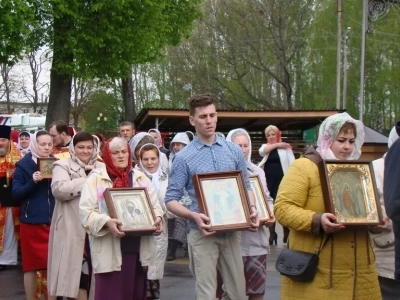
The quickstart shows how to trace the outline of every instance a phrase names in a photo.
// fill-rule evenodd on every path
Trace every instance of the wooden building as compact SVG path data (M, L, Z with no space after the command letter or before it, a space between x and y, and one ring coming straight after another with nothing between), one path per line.
M365 135L364 139L364 143L362 147L362 154L360 158L361 160L365 160L369 161L374 160L380 158L387 152L388 148L388 137L387 137L380 133L367 126L364 126Z
M252 160L258 163L261 159L258 153L259 146L266 142L264 131L268 125L276 125L282 132L282 139L292 145L296 157L300 156L314 140L305 141L304 136L305 131L320 125L325 118L336 113L344 111L333 109L327 109L323 110L218 110L218 119L217 130L225 135L231 130L237 128L244 128L250 133L252 140ZM136 128L140 131L146 131L152 128L157 128L164 133L164 144L168 148L171 140L175 133L185 131L195 131L189 122L189 113L187 109L144 108L140 112L135 121ZM361 160L373 160L381 157L387 150L387 137L370 128L365 125L365 140L362 150Z
M276 125L282 132L282 136L283 140L290 143L293 147L293 151L297 157L307 148L309 143L306 142L303 137L306 130L313 128L320 124L326 117L342 111L330 109L324 110L249 110L218 110L218 119L217 130L225 135L231 130L237 128L244 128L250 133L252 140L252 158L254 162L259 162L261 158L258 153L259 146L266 142L264 131L268 125ZM138 131L146 131L151 128L156 128L165 133L165 138L164 143L167 148L170 141L175 133L189 130L193 132L194 128L189 124L189 113L187 109L169 109L153 108L149 109L142 109L134 122Z

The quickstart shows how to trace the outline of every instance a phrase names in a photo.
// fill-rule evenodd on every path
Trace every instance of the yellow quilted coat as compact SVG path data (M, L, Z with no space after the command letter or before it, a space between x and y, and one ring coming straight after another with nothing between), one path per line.
M320 254L320 259L316 276L312 282L296 282L284 276L280 276L282 280L281 289L281 299L286 300L296 299L321 300L339 299L344 300L350 299L363 300L380 300L381 296L375 265L375 259L368 235L368 231L364 228L349 228L334 234L332 239L326 243ZM325 213L322 191L317 165L310 159L303 157L294 161L281 182L274 208L275 217L282 225L290 228L289 245L291 249L317 253L321 242L321 236L312 232L312 218L316 212ZM318 156L320 161L320 156L315 152L314 156Z

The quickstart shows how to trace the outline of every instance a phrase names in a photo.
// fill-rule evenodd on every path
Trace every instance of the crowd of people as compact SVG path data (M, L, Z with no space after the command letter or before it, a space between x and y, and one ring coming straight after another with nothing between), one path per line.
M257 166L251 162L251 135L243 128L232 129L226 137L216 132L218 116L212 95L204 94L191 97L189 104L189 120L196 132L178 132L166 150L160 131L154 128L136 134L134 124L127 122L120 123L118 136L106 140L100 133L76 132L61 120L51 124L48 131L40 130L34 133L12 131L8 126L0 125L0 271L18 263L18 248L21 252L26 300L38 299L38 277L43 279L47 287L44 291L46 299L102 299L131 300L159 299L160 295L160 280L164 275L165 262L175 260L178 246L184 247L195 282L196 299L262 300L266 291L268 246L277 243L276 220L284 227L282 241L292 250L317 253L320 259L313 281L301 282L282 275L281 299L399 299L400 255L399 206L400 194L397 181L400 168L397 156L400 150L400 123L393 128L389 137L389 153L373 163L377 192L384 216L383 224L375 226L350 226L336 221L336 216L325 208L318 164L324 160L359 160L364 139L364 125L346 113L333 114L321 123L316 145L310 147L299 159L295 159L291 145L283 141L280 130L272 124L265 129L266 143L259 148L261 163ZM197 174L241 170L248 201L249 229L233 231L214 231L211 218L200 211L193 176ZM144 188L149 198L149 209L154 218L152 235L129 234L123 228L123 220L111 216L105 197L107 189ZM270 213L270 220L260 222L255 197L249 179L252 174L259 176ZM47 177L41 167L41 161L52 161L52 175Z

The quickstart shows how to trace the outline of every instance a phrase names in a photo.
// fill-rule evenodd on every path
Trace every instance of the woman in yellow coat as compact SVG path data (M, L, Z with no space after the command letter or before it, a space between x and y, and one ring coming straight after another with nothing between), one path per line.
M317 274L312 282L296 282L282 275L281 294L281 299L287 300L294 299L333 299L380 300L381 296L375 266L375 260L367 228L357 227L346 227L340 223L335 223L336 217L330 213L325 213L325 208L317 163L323 159L355 160L359 158L364 138L363 124L359 121L353 119L346 112L328 117L321 125L316 147L311 147L304 156L292 163L288 171L281 182L274 208L276 218L282 225L290 228L289 243L290 249L314 253L318 253L321 243L321 239L326 239L328 233L332 233L331 237L323 247L320 253Z

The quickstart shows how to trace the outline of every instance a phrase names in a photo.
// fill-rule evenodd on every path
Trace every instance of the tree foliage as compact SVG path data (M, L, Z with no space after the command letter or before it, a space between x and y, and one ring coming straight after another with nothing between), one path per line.
M176 47L169 49L165 62L159 64L159 73L153 72L147 75L155 76L156 85L161 87L159 78L170 87L163 88L168 99L178 105L177 99L182 100L188 98L188 91L186 87L190 86L190 93L211 92L217 97L219 106L226 108L285 108L292 109L294 104L293 86L295 82L294 75L296 68L295 59L305 45L304 32L315 12L309 8L318 1L310 0L304 1L274 0L255 1L251 0L207 0L202 4L203 16L197 23L191 38ZM160 95L160 100L166 97Z
M199 0L118 0L114 1L100 0L91 1L65 0L16 1L4 0L0 5L8 9L0 11L0 36L0 60L7 56L7 66L13 63L22 49L28 52L45 44L53 51L49 121L65 117L70 107L72 77L88 81L98 77L103 84L114 91L113 95L131 95L125 105L130 105L123 118L144 107L185 108L187 99L195 93L213 92L220 108L261 109L317 109L334 108L336 103L337 0L307 0L301 1L281 0L205 0L198 6ZM400 114L400 102L398 98L400 70L399 16L400 11L396 5L386 18L373 24L375 29L367 34L365 70L365 112L363 117L366 124L383 132L388 131ZM347 110L355 117L359 117L360 69L362 1L343 1L342 30L351 27L347 50L348 71L347 90L340 93L347 95ZM198 7L201 9L201 16L192 28L192 21L199 16ZM5 91L5 85L0 82L0 97ZM14 48L6 48L14 38Z
M94 133L95 132L105 133L105 130L117 130L117 126L121 120L123 115L122 110L123 112L122 100L117 97L113 94L101 90L95 92L89 96L86 105L86 107L83 113L83 117L85 121L83 126L84 130ZM102 114L100 118L100 113Z
M118 78L125 79L131 75L131 65L153 61L159 57L166 45L175 45L190 33L193 20L198 16L197 5L201 0L117 0L113 1L105 0L86 1L74 0L3 0L0 5L0 63L16 62L20 57L24 49L35 50L44 44L53 51L50 86L49 108L46 122L48 124L56 119L63 119L68 121L73 77L89 79L97 78L114 80Z
M35 12L34 8L37 2L34 0L2 0L0 3L0 64L14 65L20 58L21 60L23 50L27 48L27 41L30 34L37 26L37 21L35 18Z
M146 106L186 107L186 99L192 94L211 92L216 96L220 108L261 109L317 109L336 108L337 0L317 1L264 0L260 1L252 0L207 0L202 5L203 17L197 21L193 35L177 47L170 47L164 60L155 64L136 66L138 80L135 86L138 104ZM400 11L394 7L385 19L373 24L375 29L367 34L365 72L365 112L363 118L366 124L382 132L387 132L399 117L400 109L400 101L398 97L400 70L400 45L397 41L400 24ZM362 1L343 1L342 23L343 35L346 28L351 27L348 42L347 59L348 63L347 96L347 109L353 117L359 118L360 72Z

